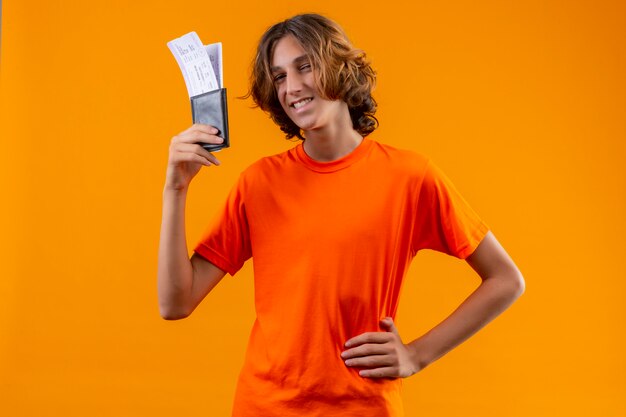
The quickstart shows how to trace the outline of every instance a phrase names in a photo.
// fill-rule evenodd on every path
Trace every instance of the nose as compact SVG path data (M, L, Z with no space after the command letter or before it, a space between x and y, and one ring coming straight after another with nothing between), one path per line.
M300 75L296 72L297 73L292 72L288 72L285 77L286 91L287 94L294 94L300 92L302 88L302 81Z

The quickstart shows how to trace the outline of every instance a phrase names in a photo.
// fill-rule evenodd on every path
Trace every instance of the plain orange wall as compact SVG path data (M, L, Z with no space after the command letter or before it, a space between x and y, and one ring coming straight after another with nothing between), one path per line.
M316 11L339 21L356 45L366 50L378 72L379 130L371 137L385 143L426 153L444 170L514 258L527 280L527 291L512 308L469 341L422 372L404 381L406 416L626 416L624 239L626 132L626 6L622 1L535 1L367 2L324 0L312 2L280 1L63 1L5 0L2 4L0 159L2 202L0 206L0 414L8 416L227 416L253 317L251 265L223 281L188 320L167 323L158 316L156 293L156 272L162 189L170 138L190 124L190 110L183 79L165 42L195 29L205 43L223 41L232 148L219 154L223 166L204 170L193 182L188 202L187 225L189 247L196 243L240 171L258 158L293 147L261 111L234 97L245 94L249 64L259 37L270 24L299 12ZM397 324L407 343L438 323L477 286L479 279L464 262L431 251L418 254L404 287Z

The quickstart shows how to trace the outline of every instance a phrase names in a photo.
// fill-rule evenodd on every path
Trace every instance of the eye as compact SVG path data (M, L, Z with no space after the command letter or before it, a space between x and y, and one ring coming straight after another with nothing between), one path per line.
M300 67L300 70L310 69L311 67L312 66L308 63L304 64Z
M284 78L284 74L277 74L275 77L274 75L273 82L276 83L280 81Z

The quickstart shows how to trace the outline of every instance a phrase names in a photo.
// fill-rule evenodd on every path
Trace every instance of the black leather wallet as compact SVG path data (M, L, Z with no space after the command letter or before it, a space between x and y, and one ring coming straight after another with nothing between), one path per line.
M212 151L216 151L230 146L229 140L228 125L227 103L226 88L222 88L194 96L190 98L191 102L193 123L207 124L216 127L219 131L217 135L223 138L224 142L220 144L212 144L200 143L205 150Z

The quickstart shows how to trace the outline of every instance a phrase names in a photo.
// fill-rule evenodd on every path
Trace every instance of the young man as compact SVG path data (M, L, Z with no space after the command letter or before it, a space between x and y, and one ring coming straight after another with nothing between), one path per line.
M164 319L186 318L227 272L233 276L251 256L254 260L256 318L238 384L233 411L234 416L401 416L400 379L414 374L446 353L504 311L524 290L524 280L515 265L487 227L460 196L449 181L425 156L384 145L365 137L376 128L376 104L370 94L376 78L363 52L353 48L339 26L321 15L299 15L271 27L260 41L251 80L251 94L256 104L268 113L288 137L298 136L303 143L282 154L264 158L246 169L230 194L219 221L209 229L188 260L184 228L184 204L189 183L202 166L219 165L217 159L195 143L220 143L214 128L196 124L172 139L165 186L158 275L160 309ZM481 285L445 320L417 340L404 344L393 323L401 285L412 258L421 249L435 249L466 260L482 279Z

